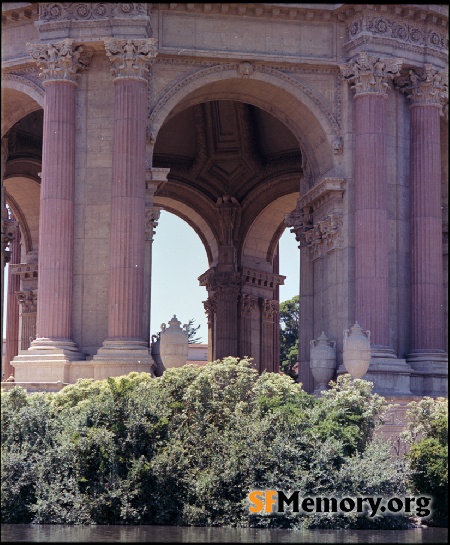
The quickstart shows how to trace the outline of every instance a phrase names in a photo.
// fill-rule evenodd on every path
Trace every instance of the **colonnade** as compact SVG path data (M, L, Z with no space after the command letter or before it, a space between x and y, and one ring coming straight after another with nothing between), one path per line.
M411 265L411 348L406 360L417 373L426 373L431 365L444 365L447 360L444 344L443 275L441 241L441 155L439 120L444 82L442 74L429 65L401 74L401 60L373 58L361 52L354 61L341 66L342 73L354 91L355 129L354 133L355 317L371 333L373 361L395 365L396 355L391 342L389 300L389 258L386 103L392 79L410 101ZM111 60L115 94L113 135L108 336L93 358L97 365L105 364L105 375L112 361L129 362L135 368L138 359L143 368L152 365L145 316L149 315L149 301L143 301L147 274L150 236L144 237L145 227L153 229L160 213L154 206L153 196L161 180L146 174L147 81L156 52L155 38L139 40L104 39L106 54ZM27 352L16 357L12 366L30 373L32 362L45 360L61 371L52 376L64 382L66 363L84 358L72 338L75 152L75 106L78 78L81 71L89 68L90 56L81 46L75 46L71 38L57 44L29 45L30 53L40 67L45 91L39 249L38 297L36 336ZM235 203L220 202L217 207L222 226L219 243L219 267L208 273L203 280L212 294L206 305L216 358L250 347L252 331L249 319L257 303L251 302L252 291L241 292L242 279L236 277L233 222L236 212ZM310 308L314 301L310 263L302 246L301 274L304 278L300 304ZM260 308L263 337L273 331L273 306L269 296ZM293 226L298 240L313 226L308 219ZM268 362L272 358L273 347L262 345L261 353ZM6 249L2 217L2 259ZM283 281L274 274L273 290ZM242 320L241 334L237 332L239 312ZM306 328L305 313L301 311L302 327ZM404 363L398 362L400 372L404 372Z

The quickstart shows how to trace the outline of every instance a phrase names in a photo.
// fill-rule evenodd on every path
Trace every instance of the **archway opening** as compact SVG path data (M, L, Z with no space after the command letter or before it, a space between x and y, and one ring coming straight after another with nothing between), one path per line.
M186 324L192 319L192 328L198 328L190 341L203 344L208 342L208 327L202 300L206 300L207 294L205 288L199 285L198 279L199 273L209 268L205 249L199 237L188 223L174 214L162 210L154 236L152 252L152 272L151 319L150 323L151 335L156 335L161 329L161 324L167 324L175 313L182 324Z

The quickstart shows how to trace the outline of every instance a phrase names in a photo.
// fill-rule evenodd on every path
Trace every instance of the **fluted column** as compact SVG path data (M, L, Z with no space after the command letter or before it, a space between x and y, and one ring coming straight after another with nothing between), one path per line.
M114 78L115 102L113 138L110 246L110 281L109 292L108 337L95 358L109 358L141 361L143 356L150 360L148 352L148 332L144 330L145 209L145 160L147 109L147 79L150 65L156 54L154 50L155 39L139 40L106 39L105 44L106 53L113 65L111 71Z
M59 43L27 45L28 50L39 66L45 90L40 213L38 290L39 294L36 339L32 343L30 350L53 349L61 350L70 359L82 359L72 339L72 307L74 216L75 150L75 105L77 82L80 71L88 66L90 60L81 46L75 47L71 38Z
M12 274L9 268L8 275L7 306L6 311L6 343L4 360L3 375L2 380L7 379L10 375L14 374L12 366L10 364L13 359L18 353L19 319L19 306L16 297L16 293L20 288L20 277ZM21 255L20 232L17 226L9 247L10 255L10 264L20 263ZM12 215L10 220L15 221Z
M430 371L434 363L447 361L447 354L445 350L444 289L442 244L441 172L440 116L443 100L448 98L448 84L443 73L426 64L423 68L410 70L406 82L400 80L401 90L407 93L410 100L411 130L410 137L410 154L411 198L410 202L411 246L412 329L411 350L407 359L415 368L423 361Z
M295 234L297 242L299 242L300 256L299 317L299 352L298 381L302 384L305 391L311 394L314 390L314 381L310 367L310 340L314 338L314 266L312 258L312 252L306 240L306 233L313 228L312 214L310 210L305 210L297 206L296 211L286 215L285 220L286 227L291 227L291 232Z
M386 120L386 103L388 86L388 80L398 73L400 62L396 60L386 60L370 57L365 53L360 53L358 58L342 67L344 78L352 84L352 88L355 92L355 290L355 316L358 321L371 331L372 349L372 357L395 357L390 344L389 320L388 247L388 194L387 171Z

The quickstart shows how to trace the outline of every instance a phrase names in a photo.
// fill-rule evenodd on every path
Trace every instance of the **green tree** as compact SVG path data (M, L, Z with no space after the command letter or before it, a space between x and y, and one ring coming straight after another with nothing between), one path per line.
M402 434L406 443L410 445L410 449L406 456L412 472L411 477L413 488L415 492L433 497L432 515L425 520L426 524L447 527L448 525L448 400L444 398L435 398L425 397L417 402L410 402L407 415L409 416L408 430Z
M199 323L199 325L195 327L194 324L195 320L196 319L192 318L188 321L187 327L188 339L188 343L191 344L197 344L201 342L202 338L200 337L196 337L197 332L201 326Z
M299 360L298 344L299 328L299 296L297 295L291 299L283 302L280 305L280 370L296 380L298 373L297 368L297 364Z

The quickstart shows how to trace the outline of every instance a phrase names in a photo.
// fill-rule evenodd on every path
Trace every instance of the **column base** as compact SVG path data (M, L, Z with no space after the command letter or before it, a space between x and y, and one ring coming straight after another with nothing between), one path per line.
M443 351L427 351L415 350L407 355L406 359L412 369L411 376L411 390L416 395L436 396L448 397L448 354Z
M99 349L97 353L93 358L94 370L94 380L100 380L112 376L119 376L128 374L133 371L150 373L154 377L155 362L145 341L125 340L111 340L107 339Z
M75 382L79 375L75 373L75 381L71 369L77 362L82 365L86 365L83 354L79 352L74 342L69 339L59 339L39 338L33 341L29 349L21 352L15 357L11 363L15 370L15 382L41 382L45 383L58 382L66 383Z

